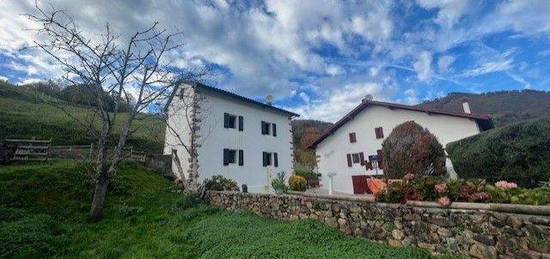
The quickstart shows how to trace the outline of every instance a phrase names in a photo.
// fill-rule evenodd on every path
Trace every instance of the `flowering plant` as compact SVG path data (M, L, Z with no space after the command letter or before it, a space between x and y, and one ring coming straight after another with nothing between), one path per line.
M437 193L441 193L439 194L446 193L448 190L448 188L446 184L444 183L440 183L442 184L437 184L434 186Z
M518 185L516 183L504 181L499 181L495 183L495 186L498 187L506 189L513 189L518 187Z
M436 201L443 206L449 206L451 204L451 200L446 196L440 198Z

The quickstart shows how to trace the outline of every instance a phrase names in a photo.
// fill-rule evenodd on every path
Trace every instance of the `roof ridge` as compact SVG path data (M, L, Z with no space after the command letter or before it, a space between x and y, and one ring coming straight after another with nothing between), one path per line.
M311 144L306 148L312 148L320 143L330 135L334 133L338 129L350 120L358 113L365 109L369 104L376 105L385 106L391 109L393 108L410 110L422 112L438 114L451 116L474 119L477 121L488 121L491 128L492 128L492 121L489 115L487 114L462 113L458 112L448 112L439 110L429 109L424 108L415 106L400 104L385 102L376 101L365 99L364 98L359 105L354 108L335 123L320 136Z
M198 82L192 82L194 83L189 83L202 88L208 90L224 95L234 98L239 99L243 101L269 109L274 111L281 112L287 114L291 116L299 117L300 115L275 106L266 104L247 97L240 95L237 94L230 91L215 87L206 85Z

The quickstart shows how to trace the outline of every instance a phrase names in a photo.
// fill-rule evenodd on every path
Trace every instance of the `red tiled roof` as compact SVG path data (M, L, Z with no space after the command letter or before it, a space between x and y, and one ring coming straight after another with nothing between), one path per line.
M423 112L430 114L435 114L474 119L478 124L482 130L490 129L494 127L491 119L489 115L485 114L478 114L458 112L450 112L419 107L414 106L377 101L367 100L363 100L361 104L356 107L322 134L318 139L311 144L308 148L313 148L316 146L342 126L349 121L353 119L356 115L362 111L370 105L374 105L386 107L390 109L400 109Z

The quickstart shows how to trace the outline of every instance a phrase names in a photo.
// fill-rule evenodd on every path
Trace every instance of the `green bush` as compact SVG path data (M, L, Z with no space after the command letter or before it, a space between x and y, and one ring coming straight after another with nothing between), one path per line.
M307 182L305 178L301 176L297 175L291 175L289 179L289 184L290 190L295 191L304 192L307 188Z
M216 175L211 178L205 180L204 183L206 190L219 191L239 191L239 188L236 181L224 177L224 176L220 175Z
M288 187L285 182L286 182L286 174L283 170L282 172L278 173L274 180L273 178L271 185L274 191L277 193L282 194L280 193L285 193L288 191Z
M406 173L431 175L442 175L445 171L445 154L443 148L435 136L426 129L413 121L409 121L399 125L394 128L389 136L383 141L383 151L384 175L389 178L402 178Z
M550 118L523 122L492 130L448 144L446 148L455 169L459 176L466 179L477 178L483 178L491 182L503 180L515 182L524 187L536 187L542 181L550 179Z
M309 179L316 180L318 179L318 175L306 166L300 163L295 163L294 166L294 174L300 176L304 177L307 180L311 180Z

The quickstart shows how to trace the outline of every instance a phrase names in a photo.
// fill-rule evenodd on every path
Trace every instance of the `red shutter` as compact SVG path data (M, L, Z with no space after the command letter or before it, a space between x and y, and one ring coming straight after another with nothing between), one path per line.
M375 129L375 134L377 139L383 138L384 136L383 132L383 128L382 127L378 127L376 128Z
M364 153L362 152L359 153L360 159L360 163L363 167L365 164L365 162Z
M378 167L381 169L383 169L383 150L379 150L381 149L377 150L378 162Z
M347 159L348 167L352 167L352 156L351 154L347 154Z
M353 133L349 133L349 139L350 143L355 143L356 141L356 134L354 131Z

